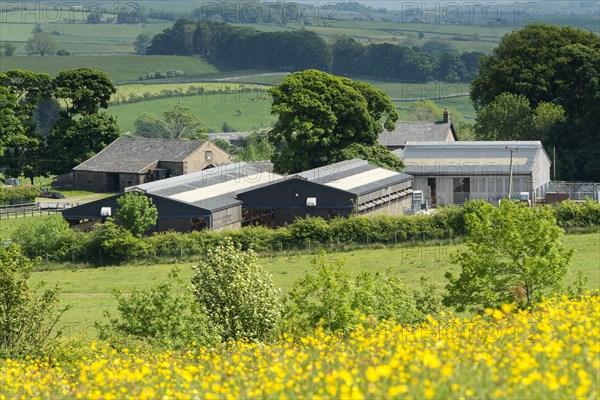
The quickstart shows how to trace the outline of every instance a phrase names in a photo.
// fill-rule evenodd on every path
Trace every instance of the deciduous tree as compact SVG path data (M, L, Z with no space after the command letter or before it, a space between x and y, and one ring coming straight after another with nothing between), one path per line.
M278 114L278 119L270 133L270 142L280 150L272 156L276 171L293 173L343 160L335 157L344 155L343 150L352 145L372 146L376 144L379 133L384 129L391 130L395 127L394 123L398 118L398 114L387 94L365 83L339 77L315 70L308 70L289 75L281 84L270 89L270 93L273 97L272 114Z
M118 206L115 216L117 221L124 227L130 231L135 237L141 237L147 229L156 224L158 216L158 212L156 206L152 203L152 199L140 193L129 192L117 199Z
M451 273L445 274L449 282L446 287L448 294L444 300L446 305L453 306L458 310L497 307L502 304L519 302L525 306L529 306L540 298L544 292L560 288L573 254L573 250L567 250L560 241L563 231L557 224L552 211L547 207L529 207L525 205L504 200L498 208L484 202L470 203L470 211L465 214L467 237L465 248L451 257L452 262L460 266L461 271L458 277Z
M33 37L27 40L25 44L25 50L28 54L33 55L39 54L40 56L44 56L48 54L53 54L58 50L58 46L54 39L49 35L45 33L41 32L35 32Z

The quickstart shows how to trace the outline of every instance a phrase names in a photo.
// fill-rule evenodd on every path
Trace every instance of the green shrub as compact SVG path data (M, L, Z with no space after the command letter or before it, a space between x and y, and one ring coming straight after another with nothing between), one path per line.
M36 357L50 354L56 345L61 332L55 328L66 308L59 309L58 291L55 287L41 292L42 286L33 289L29 288L28 279L34 263L22 253L21 249L17 244L6 247L0 246L0 359L27 356Z
M24 250L29 257L43 257L47 259L60 259L70 252L72 245L74 233L70 228L68 223L59 213L46 216L42 216L34 218L27 218L26 222L20 225L17 229L14 235L14 240L21 245Z
M329 224L323 218L307 216L306 218L298 218L291 224L288 227L290 235L289 239L295 244L328 243L331 239L331 229Z
M281 302L279 289L273 288L271 276L263 271L258 264L258 257L253 250L243 250L239 244L235 245L230 238L225 238L222 243L213 248L208 249L204 260L194 268L196 272L192 279L193 291L202 311L207 315L210 322L224 341L241 339L258 340L266 340L270 338L276 333L281 313Z
M215 342L215 335L209 332L207 323L206 316L200 313L190 288L179 277L179 271L176 267L170 272L168 281L147 290L134 289L129 296L124 296L118 291L113 292L117 302L117 308L120 314L117 318L112 318L108 312L104 313L109 320L108 324L96 324L100 339L108 341L117 345L122 342L122 336L131 336L129 342L137 340L147 341L153 345L165 348L179 348L194 342L201 345L207 345Z
M583 227L591 225L596 225L600 224L600 205L593 200L588 198L585 202L579 203L569 200L564 201L557 204L553 208L557 221L558 225L566 228L569 227Z
M100 263L105 262L116 262L116 263L147 256L150 249L148 244L141 239L135 237L131 232L116 224L110 218L104 223L96 224L90 232L88 239L85 243L86 247L84 251L91 259L97 259Z
M343 269L344 260L329 260L324 250L312 261L317 267L316 275L308 275L295 282L286 299L284 317L284 331L293 335L306 334L319 326L328 332L345 334L360 322L362 317L369 316L379 319L391 319L405 323L419 321L424 317L417 305L417 296L395 277L385 274L365 272L353 279L348 272Z
M0 188L0 206L5 205L15 204L28 203L34 202L36 197L39 196L39 189L31 186L20 186L16 187L6 187Z

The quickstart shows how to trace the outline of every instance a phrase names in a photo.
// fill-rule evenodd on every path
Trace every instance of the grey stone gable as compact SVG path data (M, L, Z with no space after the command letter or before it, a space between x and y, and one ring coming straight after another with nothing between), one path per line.
M440 121L436 122L429 122L417 121L415 122L397 122L394 130L390 132L384 130L378 137L379 144L389 147L402 147L408 142L435 142L446 141L449 129L451 130L454 140L458 140L452 123L445 123Z
M143 173L145 169L156 164L160 161L175 162L182 162L192 153L206 142L201 141L133 138L118 138L104 149L91 158L80 164L73 169L77 171L113 172L118 173Z

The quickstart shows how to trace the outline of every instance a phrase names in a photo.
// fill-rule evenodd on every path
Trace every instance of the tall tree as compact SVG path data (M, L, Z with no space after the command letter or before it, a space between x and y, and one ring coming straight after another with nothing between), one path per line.
M201 119L197 116L193 114L191 110L187 107L175 105L163 113L164 122L169 133L170 138L175 139L181 139L185 138L192 139L199 139L206 140L207 136L205 132L201 127L202 123Z
M378 135L385 129L392 130L398 117L396 110L387 94L365 83L357 82L315 70L307 70L288 75L282 83L269 90L273 98L272 113L279 116L270 134L270 142L281 151L274 154L272 160L277 171L291 173L321 166L345 159L342 151L351 145L360 145L371 146L377 144Z
M565 113L565 120L560 129L553 129L552 133L545 138L547 147L556 146L558 159L557 168L560 179L600 181L600 128L600 45L600 36L592 32L572 28L538 24L534 24L504 36L492 55L482 58L480 76L472 82L471 96L477 111L494 102L497 96L505 92L525 96L534 110L542 103L551 103L561 107Z
M145 55L147 51L147 49L151 42L151 38L147 35L142 33L138 35L134 42L134 46L136 53L141 55Z
M107 108L111 97L117 91L108 74L100 71L89 68L81 68L77 69L61 71L54 80L54 93L55 97L66 100L66 113L70 118L77 114L86 115L97 113L100 108Z
M68 172L75 166L90 158L120 136L121 129L114 117L104 113L96 113L89 115L84 115L75 120L71 119L61 118L48 136L45 157L47 171L53 174L59 174Z
M33 37L27 40L25 44L25 50L28 54L33 55L37 55L44 56L48 54L53 54L58 50L58 46L54 39L49 35L45 33L41 32L35 32Z
M157 224L158 212L156 207L153 203L151 198L139 193L130 192L117 199L118 206L115 216L118 222L122 224L124 228L130 231L135 237L140 237L152 226Z
M1 46L4 50L4 56L8 57L13 56L16 51L17 47L12 43L5 43Z
M153 113L146 112L139 116L134 122L135 130L135 135L148 138L168 138L170 134L164 121L161 120L158 116Z
M522 95L517 95L510 93L503 93L497 96L493 102L481 108L477 114L475 129L476 134L479 140L523 140L530 131L532 127L531 110L528 99Z

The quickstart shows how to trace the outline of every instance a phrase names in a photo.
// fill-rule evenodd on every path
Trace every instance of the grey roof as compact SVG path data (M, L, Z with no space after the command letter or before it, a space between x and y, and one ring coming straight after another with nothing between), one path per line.
M417 141L421 142L446 141L449 129L451 130L455 141L457 137L452 123L436 122L429 122L417 121L415 122L397 122L394 130L390 132L384 130L378 137L379 143L385 146L396 147L403 146L408 142Z
M74 168L74 170L87 171L110 172L137 173L142 173L150 167L155 165L160 161L169 161L173 162L182 161L204 143L203 141L128 138L122 138L117 139L94 156Z
M246 139L253 132L247 131L238 131L236 132L224 132L208 133L208 136L210 140L214 140L218 138L219 138L231 141L237 141Z
M242 162L223 165L197 172L125 188L127 192L137 190L154 195L164 197L196 206L211 211L215 211L237 205L242 203L236 197L237 193L248 189L258 187L284 178L282 176L272 173L272 164L268 162Z
M461 141L457 142L408 142L405 148L392 152L402 159L405 165L405 172L414 175L424 175L428 174L443 175L501 175L508 174L510 169L510 149L517 149L513 157L513 173L517 175L530 175L540 167L538 164L542 158L549 159L540 141Z
M368 163L367 161L359 159L352 159L305 171L298 174L297 175L309 181L340 189L358 195L362 195L398 183L407 181L413 178L406 174L388 170Z

